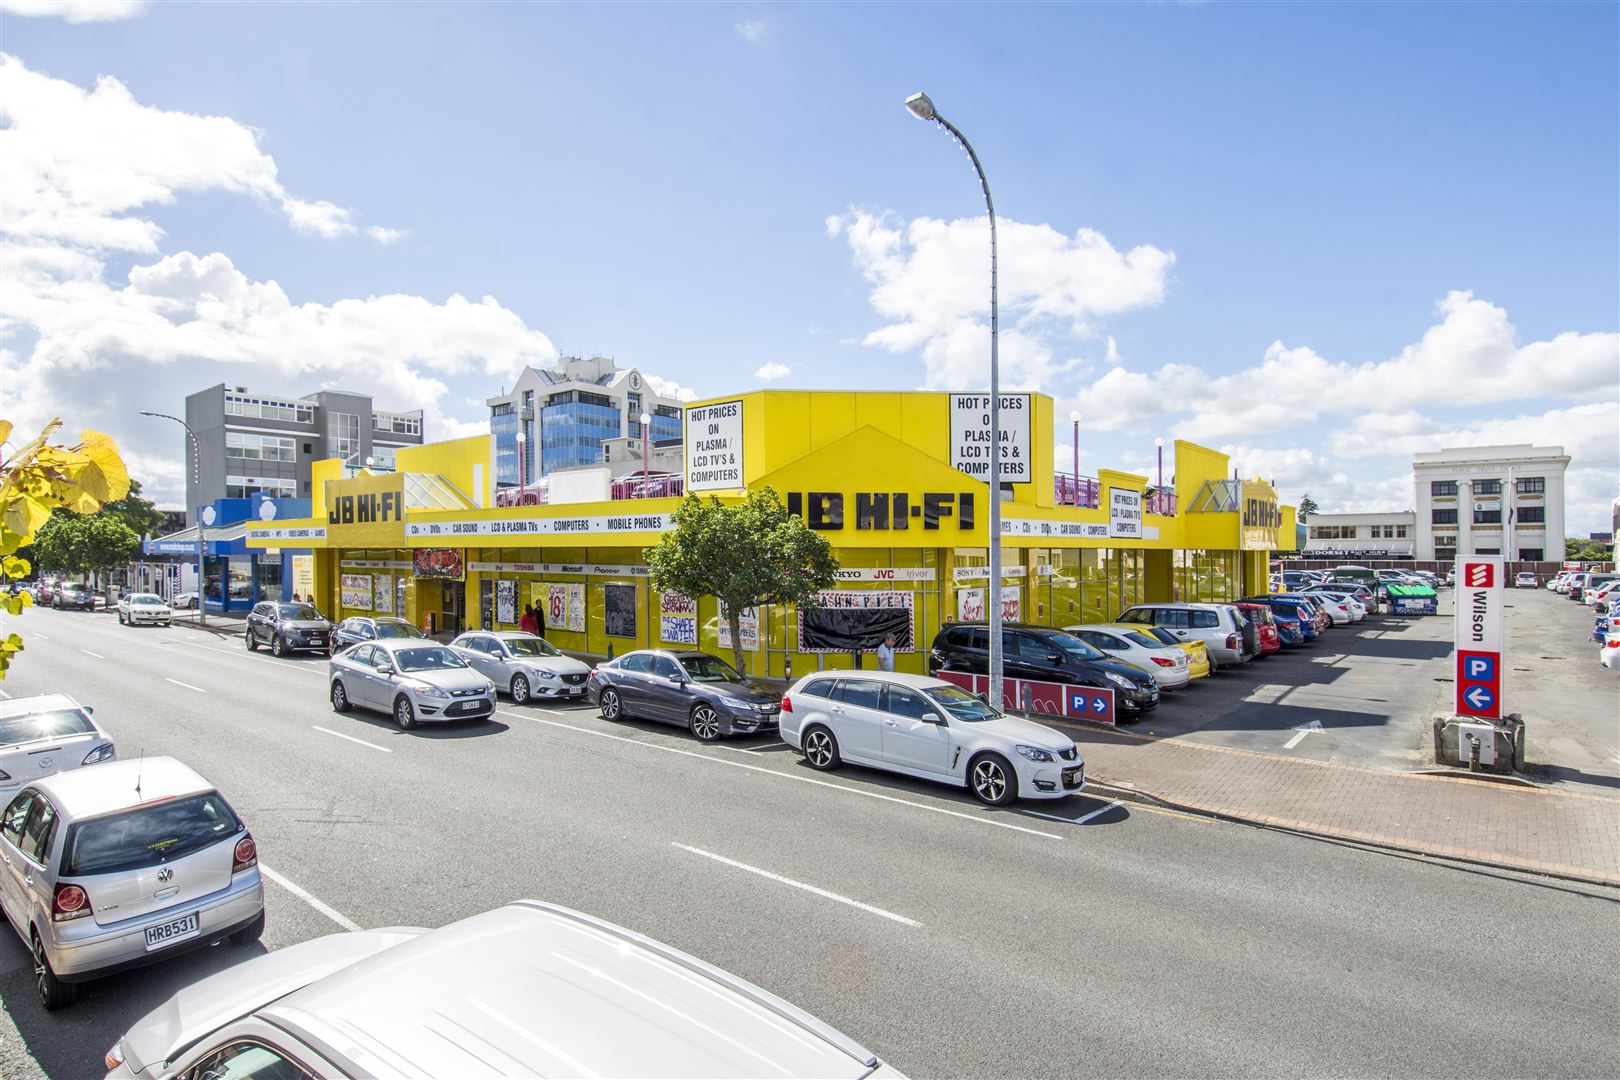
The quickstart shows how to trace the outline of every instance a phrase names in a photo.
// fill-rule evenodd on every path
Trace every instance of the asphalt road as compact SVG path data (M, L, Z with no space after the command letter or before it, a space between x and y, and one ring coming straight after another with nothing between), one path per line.
M1613 895L1483 873L1088 798L986 811L959 793L852 769L824 777L765 736L703 748L677 729L600 720L591 710L504 706L494 722L400 734L382 717L330 712L323 658L275 660L194 629L122 629L111 615L33 611L0 627L24 632L29 645L1 689L14 696L66 689L91 706L127 755L173 753L212 778L251 825L265 865L327 911L275 883L269 885L269 948L352 925L439 925L523 896L557 901L645 932L748 978L825 1018L914 1076L1620 1075L1615 1006L1620 996L1620 906ZM91 985L77 1007L49 1016L38 1008L21 942L0 934L0 1075L75 1078L97 1074L101 1054L132 1021L180 985L250 954L229 945Z

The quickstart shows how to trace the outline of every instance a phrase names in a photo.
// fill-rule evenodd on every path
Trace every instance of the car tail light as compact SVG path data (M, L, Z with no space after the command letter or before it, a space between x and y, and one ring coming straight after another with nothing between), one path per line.
M1227 638L1225 647L1228 649L1239 649L1238 638L1236 634L1229 634Z
M791 700L790 696L784 695L781 700L781 713L791 713L793 712Z
M256 844L250 833L236 844L233 854L232 874L238 873L257 864Z
M68 921L93 914L88 896L79 885L64 883L57 885L53 896L52 919L56 922Z
M1153 660L1156 665L1163 667L1174 667L1175 665L1173 661L1162 657L1152 657Z

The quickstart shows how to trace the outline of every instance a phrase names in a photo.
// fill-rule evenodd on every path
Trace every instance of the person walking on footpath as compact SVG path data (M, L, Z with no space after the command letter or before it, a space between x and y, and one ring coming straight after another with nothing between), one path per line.
M882 643L876 651L877 657L878 671L893 672L895 661L895 636L891 633L886 635Z
M536 611L532 603L526 603L524 611L519 624L522 631L533 634L538 634Z

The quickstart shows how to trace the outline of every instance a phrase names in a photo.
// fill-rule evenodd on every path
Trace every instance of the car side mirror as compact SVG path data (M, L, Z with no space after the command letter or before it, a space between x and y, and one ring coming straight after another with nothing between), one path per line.
M945 725L945 720L940 715L933 713L926 713L920 718L922 722L938 725Z
M377 666L378 672L385 675L393 675L395 670L391 663L384 662Z
M1049 663L1058 664L1063 661L1063 654L1054 652L1048 655L1047 660Z
M89 714L93 715L95 711L94 707L90 706L84 706L84 711Z

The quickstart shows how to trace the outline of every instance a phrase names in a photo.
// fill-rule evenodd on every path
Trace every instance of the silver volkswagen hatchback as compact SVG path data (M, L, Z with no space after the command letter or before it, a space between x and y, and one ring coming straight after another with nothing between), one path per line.
M398 639L362 644L333 656L329 664L329 694L333 709L341 714L356 706L391 714L399 728L407 731L421 721L444 721L485 718L493 714L495 706L495 684L472 668L453 648L430 641Z
M0 817L0 902L10 923L30 949L38 995L45 1010L61 1009L76 997L76 983L151 963L228 938L241 945L259 939L264 927L263 891L253 838L221 794L204 778L172 757L154 757L116 762L33 781L9 801Z

